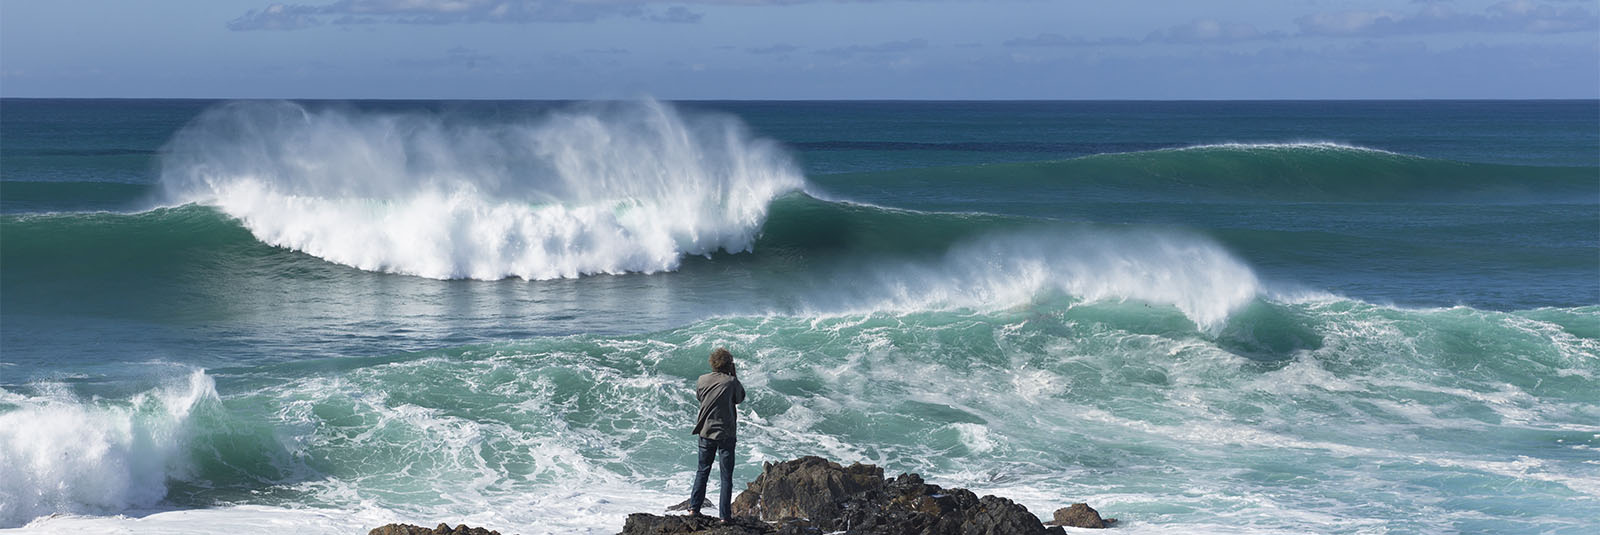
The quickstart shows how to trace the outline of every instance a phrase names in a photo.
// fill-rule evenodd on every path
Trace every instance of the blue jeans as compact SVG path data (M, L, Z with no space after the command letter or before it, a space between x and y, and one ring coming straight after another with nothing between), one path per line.
M719 504L720 519L728 519L732 517L730 505L732 493L733 451L735 446L735 438L716 440L698 438L698 466L693 484L689 510L698 512L705 503L705 496L713 457L715 457L719 465L721 488Z

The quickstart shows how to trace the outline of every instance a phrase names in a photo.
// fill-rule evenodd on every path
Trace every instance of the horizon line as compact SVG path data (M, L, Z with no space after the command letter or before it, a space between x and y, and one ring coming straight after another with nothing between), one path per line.
M1445 98L1374 97L1334 98L987 98L756 98L671 98L642 95L630 98L496 98L474 97L188 97L95 97L73 96L62 97L36 96L0 96L0 100L75 100L96 101L119 100L212 101L284 100L295 101L453 101L510 102L593 102L638 100L644 98L675 102L961 102L1473 102L1586 101L1600 101L1600 96L1586 97L1542 97L1520 98L1489 97Z

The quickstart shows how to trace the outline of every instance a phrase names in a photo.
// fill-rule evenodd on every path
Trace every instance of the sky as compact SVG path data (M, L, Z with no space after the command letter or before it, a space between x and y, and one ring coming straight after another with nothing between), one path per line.
M0 97L439 99L598 99L648 96L670 99L1304 99L1600 98L1600 0L1167 0L289 0L3 0L0 4Z

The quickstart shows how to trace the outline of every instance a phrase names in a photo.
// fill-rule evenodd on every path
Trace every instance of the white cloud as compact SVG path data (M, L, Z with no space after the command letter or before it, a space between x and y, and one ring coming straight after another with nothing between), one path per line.
M1279 32L1262 32L1253 25L1246 23L1221 21L1210 19L1197 19L1187 23L1152 32L1142 40L1123 38L1102 38L1092 39L1076 36L1065 36L1055 33L1046 33L1031 37L1016 38L1005 41L1003 45L1013 47L1088 47L1133 45L1145 43L1194 44L1223 44L1250 41L1280 39L1286 36Z
M1302 34L1328 36L1382 36L1442 33L1555 33L1586 31L1600 28L1600 15L1585 6L1559 6L1523 0L1515 0L1494 4L1481 13L1464 13L1439 3L1429 3L1412 13L1399 13L1385 10L1369 11L1356 10L1312 14L1296 20Z
M1253 25L1247 23L1227 22L1208 19L1199 19L1186 24L1176 26L1149 34L1144 41L1148 42L1177 43L1197 44L1202 43L1230 43L1246 41L1282 38L1282 34L1274 32L1261 32Z
M1392 24L1402 16L1386 11L1343 11L1330 13L1319 13L1302 17L1296 21L1299 25L1303 33L1322 35L1352 35L1366 32L1382 24Z
M258 30L296 30L318 25L322 22L316 17L316 11L306 6L278 4L274 3L261 10L252 10L228 23L227 27L235 31Z
M924 39L916 39L893 41L863 45L857 45L819 50L818 54L834 56L851 56L859 54L872 54L905 52L927 48L929 43Z
M370 24L535 23L590 22L608 18L628 18L673 23L693 23L699 21L703 15L680 5L673 5L659 10L648 7L644 2L575 0L341 0L326 4L272 4L260 10L252 10L227 23L227 28L238 31L263 30L296 30L327 24L343 25Z
M1109 45L1121 45L1136 44L1137 40L1122 38L1110 38L1090 39L1077 36L1068 37L1057 33L1045 33L1032 37L1013 38L1004 42L1004 46L1017 47L1087 47Z
M752 47L743 49L748 53L761 55L770 54L788 54L798 51L801 47L786 43L778 43L769 46L761 47Z

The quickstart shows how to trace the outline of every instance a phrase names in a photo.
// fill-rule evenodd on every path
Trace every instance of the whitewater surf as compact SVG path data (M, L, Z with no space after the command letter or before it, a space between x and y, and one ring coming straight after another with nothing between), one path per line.
M284 523L304 532L357 532L390 522L461 522L526 533L614 533L625 515L681 502L693 461L683 421L695 408L688 387L716 345L735 351L748 392L737 481L753 479L761 463L815 454L1014 498L1039 515L1070 501L1089 501L1134 533L1582 532L1600 512L1600 286L1596 155L1544 139L1590 135L1592 101L1470 108L1422 103L1345 103L1326 108L1261 102L1274 124L1228 119L1236 110L1216 103L1143 103L1154 122L1129 121L1125 103L872 104L852 103L360 103L8 102L1 187L0 527L29 532L251 533ZM107 138L95 124L149 120L142 134ZM1484 126L1512 117L1542 129L1521 138ZM65 120L88 125L61 139L36 133ZM1448 128L1477 133L1457 139L1395 134Z

